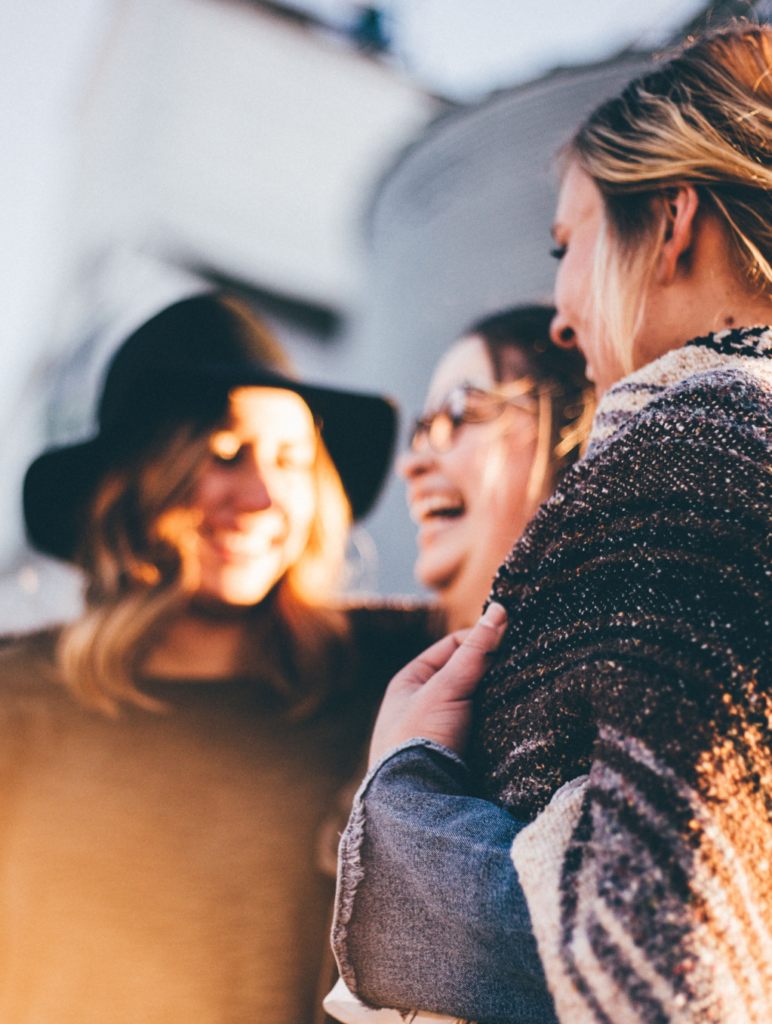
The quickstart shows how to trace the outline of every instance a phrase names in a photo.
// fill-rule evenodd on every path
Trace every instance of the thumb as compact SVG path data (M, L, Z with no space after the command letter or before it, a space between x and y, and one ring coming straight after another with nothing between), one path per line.
M466 700L471 696L487 668L490 661L488 656L496 650L504 634L507 623L507 613L502 605L492 602L475 625L467 634L458 648L443 667L432 678L425 686L430 687L442 687L446 700Z
M505 608L497 602L491 602L473 628L469 630L461 646L476 648L485 653L490 653L496 650L505 630L507 622L507 614Z

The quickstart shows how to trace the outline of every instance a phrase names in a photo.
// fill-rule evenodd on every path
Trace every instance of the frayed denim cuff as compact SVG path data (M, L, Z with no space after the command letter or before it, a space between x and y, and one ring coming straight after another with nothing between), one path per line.
M441 744L427 738L417 737L406 741L390 749L369 769L358 790L354 802L362 797L376 776L386 764L406 751L418 749L423 749L436 755L442 760L450 762L447 766L443 765L449 773L460 780L469 781L469 770L465 762L453 751Z
M355 795L349 820L341 838L338 853L337 889L331 939L340 974L351 991L356 993L357 989L354 970L348 959L347 929L353 910L357 887L364 877L365 873L361 857L365 818L364 800L373 781L384 767L405 752L420 749L429 751L448 762L448 768L468 779L469 771L464 761L447 747L427 738L417 737L406 741L387 751L367 772Z
M428 1011L466 1020L484 1020L492 1024L554 1024L555 1017L535 943L528 908L510 855L514 838L524 827L502 808L471 795L471 775L463 760L443 745L417 737L388 751L369 771L356 796L351 816L340 843L337 900L332 939L340 971L347 986L366 1006Z

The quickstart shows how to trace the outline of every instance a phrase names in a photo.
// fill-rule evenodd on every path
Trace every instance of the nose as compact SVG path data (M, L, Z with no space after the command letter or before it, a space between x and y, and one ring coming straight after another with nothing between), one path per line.
M396 464L396 473L404 480L410 482L428 471L434 463L434 455L425 439L423 445L417 450L409 449L398 457Z
M551 339L558 348L568 349L577 347L577 341L575 332L566 318L558 311L553 318L550 325L550 335Z
M244 459L234 482L234 490L233 495L234 503L239 512L246 513L263 511L271 507L272 501L268 486L257 459L253 457Z

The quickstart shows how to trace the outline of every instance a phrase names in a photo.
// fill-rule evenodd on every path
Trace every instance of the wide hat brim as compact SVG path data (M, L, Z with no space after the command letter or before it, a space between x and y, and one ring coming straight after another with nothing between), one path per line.
M390 466L396 435L397 417L394 405L383 397L304 384L258 367L248 367L241 363L213 363L175 371L173 379L187 378L188 391L198 383L224 391L241 386L276 387L295 392L307 403L319 425L321 436L337 470L351 506L353 518L360 519L372 508ZM108 469L116 464L116 453L121 450L124 440L116 430L103 430L87 441L50 450L38 457L28 469L23 485L23 509L29 540L42 552L67 560L72 560L81 541L85 515L98 484Z

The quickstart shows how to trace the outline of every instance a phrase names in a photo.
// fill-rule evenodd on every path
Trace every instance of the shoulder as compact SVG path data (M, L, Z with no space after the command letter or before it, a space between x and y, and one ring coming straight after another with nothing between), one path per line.
M35 683L46 685L58 680L58 674L55 662L55 651L60 629L56 628L31 633L0 636L0 688L6 690L21 686L26 688Z
M673 351L620 381L605 394L599 404L590 441L589 459L609 446L618 448L640 431L667 430L671 423L679 422L678 430L687 440L692 432L713 421L721 424L722 432L712 431L713 443L721 444L727 430L733 432L750 426L767 430L772 423L772 358L771 354L741 355L705 344L709 339L698 339L700 344L693 343Z
M695 492L722 501L725 494L754 480L765 492L772 459L772 358L768 356L730 355L709 347L690 345L670 353L611 388L600 403L587 456L565 477L558 500L581 508L591 497L594 509L607 504L629 506L635 500Z
M711 368L693 374L667 388L650 402L631 425L641 427L668 429L671 423L681 424L675 431L684 435L685 440L706 438L713 444L721 447L743 434L754 434L759 441L766 441L772 424L772 364L748 359L731 359L724 365Z
M592 451L564 496L579 498L573 508L584 508L589 501L595 511L605 507L619 507L620 511L653 502L659 509L696 501L701 507L729 508L756 494L766 507L769 477L772 459L772 368L749 359L727 359L725 363L693 373L670 385L654 397L619 430Z
M73 701L62 681L56 662L55 651L60 629L49 629L40 632L0 637L0 721L7 730L13 722L46 720L79 713L80 705Z
M25 634L0 637L0 771L5 772L9 765L19 766L41 743L46 744L51 735L82 716L82 707L72 699L62 682L55 661L55 648L59 633L58 629Z
M588 454L567 472L551 499L542 506L498 575L495 585L498 600L521 593L518 587L532 577L546 572L557 579L589 560L610 557L621 567L627 552L635 562L643 544L647 550L667 537L667 545L714 543L716 536L732 535L733 545L766 537L772 512L772 359L730 356L688 347L672 353L621 382L604 396Z

